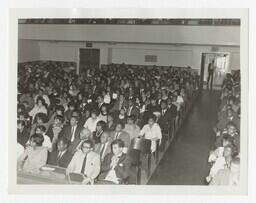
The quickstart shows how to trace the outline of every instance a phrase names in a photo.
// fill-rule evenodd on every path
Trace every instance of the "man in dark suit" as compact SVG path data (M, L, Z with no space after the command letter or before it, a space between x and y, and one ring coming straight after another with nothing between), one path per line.
M118 122L116 125L116 129L111 134L111 140L114 140L119 139L123 141L124 143L123 152L126 153L129 147L131 142L130 137L130 136L127 132L123 130L125 126L122 122Z
M103 162L101 166L101 173L99 176L99 180L105 182L103 181L108 181L117 184L121 184L126 182L129 176L130 172L131 162L129 158L126 154L123 153L124 142L122 140L118 139L114 140L111 144L112 152L106 155Z
M65 126L60 133L59 137L65 137L66 139L70 141L71 145L72 145L75 140L80 139L79 136L80 138L80 133L83 127L84 126L79 126L78 123L78 117L76 116L72 116L70 120L70 123Z
M100 112L101 110L102 105L104 105L105 103L104 104L104 99L102 95L99 95L97 98L97 108ZM107 105L108 104L106 104L106 105Z
M29 132L25 126L25 121L21 121L23 120L19 121L18 120L17 129L17 142L23 146L24 147L26 147L27 141L28 143L29 136Z
M111 152L111 145L110 132L106 131L104 131L101 136L100 139L100 143L96 144L94 148L94 151L100 155L101 161L103 161L106 155Z
M79 137L74 139L74 140L69 147L68 150L73 154L78 150L81 148L82 141L83 143L86 140L92 140L92 134L90 130L86 128L82 127L82 129L81 129Z
M50 153L48 159L47 163L51 165L54 165L59 166L65 168L67 168L68 164L69 164L72 158L72 154L67 150L69 145L69 141L64 137L63 137L59 139L57 143L57 150L54 151Z
M169 126L172 121L173 117L172 118L171 110L167 108L167 102L164 100L162 100L161 103L161 114L159 118L158 122L160 126L163 131L167 131ZM178 108L175 105L176 109Z
M207 90L209 87L209 81L210 83L210 87L212 90L213 82L213 75L215 67L214 66L215 61L213 59L211 63L209 63L208 67L208 71L207 86Z
M178 97L173 97L173 101L170 105L169 107L168 105L169 112L170 110L171 118L174 119L177 117L178 110L176 104L175 106L176 98Z
M140 118L139 117L140 112L139 107L138 109L135 105L135 103L134 99L129 99L128 103L127 116L131 116L131 115L135 116L136 119Z
M123 108L127 109L128 105L127 99L126 101L125 98L123 94L120 94L118 100L116 100L113 106L110 110L110 112L118 112L122 109L121 108L125 107Z

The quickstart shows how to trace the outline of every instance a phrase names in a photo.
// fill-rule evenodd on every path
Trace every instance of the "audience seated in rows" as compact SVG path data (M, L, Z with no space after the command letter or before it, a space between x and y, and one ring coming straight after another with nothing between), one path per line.
M240 167L240 102L240 73L239 71L232 74L234 75L228 74L227 75L223 82L221 95L220 98L220 106L218 114L218 121L214 129L215 134L216 132L216 139L215 144L213 149L210 153L208 161L211 165L211 168L209 174L206 178L206 181L211 185L239 185Z
M91 184L99 182L127 183L130 172L128 154L132 140L136 138L147 139L151 141L151 153L156 152L158 144L162 142L162 133L170 128L170 123L178 121L180 113L184 106L184 102L192 99L193 92L198 88L198 77L188 68L180 68L144 67L122 64L112 64L96 68L88 68L77 76L74 71L67 72L57 66L50 63L40 63L36 65L26 65L19 67L18 94L18 123L17 142L25 149L19 159L26 163L18 169L27 171L31 168L37 171L44 165L48 164L66 168L67 174L71 181L75 179L85 184ZM76 175L77 173L83 176Z

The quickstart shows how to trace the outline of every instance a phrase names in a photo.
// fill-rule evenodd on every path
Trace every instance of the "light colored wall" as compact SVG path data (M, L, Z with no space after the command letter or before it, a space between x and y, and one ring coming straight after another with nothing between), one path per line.
M190 45L182 46L155 44L145 44L105 43L93 43L93 48L100 48L100 64L119 63L123 63L141 65L157 65L170 66L168 65L177 66L190 66L194 69L200 70L201 62L201 54L211 52L212 46L202 46ZM20 46L19 49L22 50L24 45L25 49L30 49L31 54L30 58L35 59L35 47L39 47L39 57L37 57L37 60L46 60L67 61L71 61L78 62L79 48L86 48L84 42L43 41L35 42L30 40L26 40L26 43L19 43ZM230 69L240 69L239 47L227 46L218 46L218 51L228 53L230 54ZM158 59L157 63L150 63L144 61L145 55L157 55ZM33 45L37 44L37 46Z
M39 45L37 41L29 40L25 40L19 39L18 42L18 62L24 62L40 60L40 49Z
M112 42L127 42L131 43L135 42L144 43L172 43L195 44L225 45L237 46L240 45L240 26L194 26L185 25L187 26L178 25L180 26L170 25L172 26L164 25L93 25L67 25L43 24L39 25L35 24L20 24L18 27L19 35L19 39L53 40L74 41L94 41L101 42L99 41Z
M39 42L40 50L40 59L42 60L46 60L67 61L71 61L78 62L79 54L79 48L86 48L86 46L84 42L77 42L49 41L41 41ZM100 64L107 64L108 62L108 48L106 44L98 43L94 43L92 48L100 49Z

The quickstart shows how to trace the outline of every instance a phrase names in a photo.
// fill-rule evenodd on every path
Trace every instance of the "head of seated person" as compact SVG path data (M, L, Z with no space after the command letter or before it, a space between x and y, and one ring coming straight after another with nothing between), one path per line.
M124 146L125 146L124 142L120 139L115 139L117 140L112 141L111 146L111 150L113 154L113 155L118 157L118 156L122 155Z
M224 147L223 156L225 159L228 167L229 167L232 160L237 154L237 151L235 146L231 144L228 145Z
M78 116L72 116L70 120L70 124L72 127L77 125L78 124L78 120L79 120Z
M223 134L222 141L222 146L225 147L228 145L234 145L234 138L230 135L228 133L224 133L226 134Z
M147 123L151 128L156 122L157 117L153 114L150 114L148 117L148 121Z
M96 132L101 132L105 130L106 128L106 123L103 121L101 120L97 122L96 127Z
M121 132L124 128L125 127L123 122L117 122L116 125L116 129L115 127L116 132Z
M35 150L38 148L42 147L44 140L44 138L42 134L41 133L37 134L39 133L36 133L32 135L29 140L29 146L33 148Z
M57 105L55 109L56 116L57 115L63 116L64 114L64 107L60 105Z
M227 125L226 130L229 135L233 136L237 134L238 133L236 125L232 122L229 122Z
M88 139L88 140L83 141L81 145L81 152L85 154L89 154L92 150L93 152L94 145L93 141Z
M43 113L37 113L35 117L35 121L37 125L42 125L46 123L47 121L47 115Z
M56 115L54 118L54 126L58 127L62 127L62 126L64 122L64 117L60 115Z
M45 107L46 109L47 105L47 103L46 105L44 98L40 96L38 96L36 101L36 105L40 108Z
M103 144L104 144L110 141L110 132L108 131L104 131L101 136L100 139L100 143Z
M80 140L83 140L92 139L92 135L91 131L87 128L82 128L82 129L80 133Z
M59 152L63 152L67 150L70 144L70 141L64 137L62 137L58 139L57 144L57 148Z
M101 113L100 111L101 115L106 116L108 114L108 110L107 105L103 104L100 109Z
M91 117L94 121L95 120L98 118L100 112L96 109L92 109L91 113Z
M127 117L127 125L133 126L134 124L135 126L136 119L137 118L133 115L131 115Z

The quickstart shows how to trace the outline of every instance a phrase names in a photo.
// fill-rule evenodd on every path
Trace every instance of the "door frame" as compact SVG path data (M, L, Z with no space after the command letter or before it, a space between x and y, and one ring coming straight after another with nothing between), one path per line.
M228 55L230 58L231 54L230 52L202 52L201 55L201 63L200 78L200 91L203 90L204 84L204 80L205 64L205 58L207 54L211 54L216 56L219 55ZM228 69L230 69L229 64L228 65Z
M100 48L96 48L82 47L78 47L77 50L77 68L76 72L78 76L80 72L80 50L83 49L88 49L93 50L91 49L98 50L99 50L99 69L101 65L100 54L101 56L101 49Z

